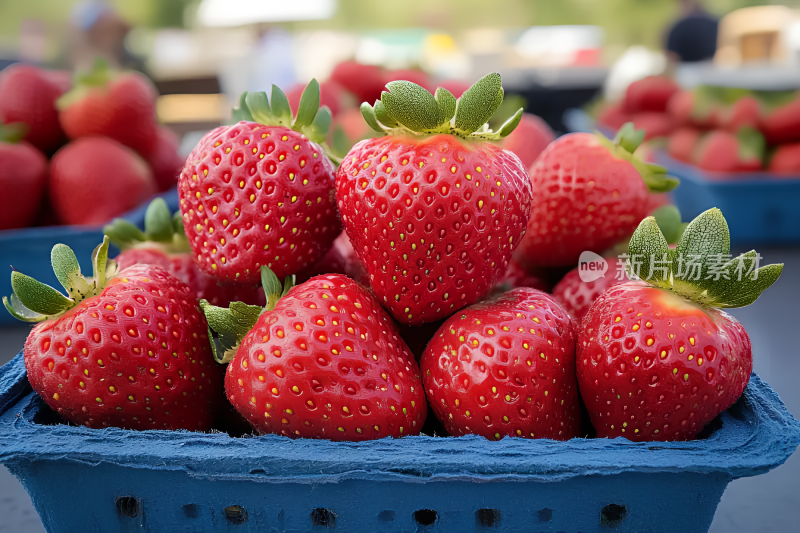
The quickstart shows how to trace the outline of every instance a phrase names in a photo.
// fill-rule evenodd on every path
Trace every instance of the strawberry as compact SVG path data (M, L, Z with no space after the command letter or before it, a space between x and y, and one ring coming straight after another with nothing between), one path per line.
M694 154L702 135L701 131L690 126L684 126L674 131L670 136L667 149L670 156L678 160L685 162L690 162L694 161Z
M743 128L736 134L721 130L715 130L704 136L698 145L694 155L694 163L702 169L720 172L756 171L761 169L765 146L764 137L758 131L751 128Z
M22 123L7 126L0 123L0 190L0 196L3 200L0 210L0 230L28 227L32 224L38 214L47 178L47 161L43 154L26 142L19 140L24 136L25 127Z
M746 95L739 99L726 109L720 113L719 123L719 127L735 133L744 127L758 128L761 118L761 105L755 96Z
M0 123L24 122L29 129L23 139L47 154L51 153L64 141L64 133L59 123L56 101L62 94L64 89L50 77L48 72L33 66L21 64L16 64L5 69L0 77Z
M50 200L59 220L67 224L94 225L103 223L141 204L155 193L156 186L148 166L136 153L108 137L85 137L67 144L55 154L51 162L49 189Z
M328 107L332 115L336 116L342 108L341 102L343 98L342 89L336 82L328 81L320 84L320 105ZM288 100L293 113L296 115L298 113L299 105L302 94L305 89L305 85L301 84L295 84L286 94Z
M316 264L312 267L307 268L295 275L298 282L303 282L315 276L323 274L336 273L343 274L360 283L365 286L369 286L369 279L365 270L354 250L351 241L344 230L334 241L332 247L324 257Z
M364 102L371 102L379 98L383 89L385 82L385 74L382 68L374 65L366 65L353 61L344 61L335 66L330 76L330 80L336 83L354 95L359 103Z
M700 215L687 226L675 249L671 250L652 216L643 221L630 240L630 271L642 279L613 287L598 298L583 319L578 341L577 374L580 390L598 437L625 437L634 441L661 440L690 440L720 413L734 403L747 385L752 368L752 356L750 340L744 328L731 316L719 309L749 305L780 276L783 265L758 266L758 256L754 250L730 260L730 238L727 224L719 209L710 209Z
M678 181L665 175L666 169L657 165L643 162L632 154L642 141L644 134L642 130L634 131L632 125L626 124L612 141L599 134L573 133L561 137L549 145L529 171L534 191L539 191L533 206L525 237L516 253L517 258L525 267L574 265L583 251L601 252L632 233L640 220L646 216L648 192L665 192L677 186Z
M164 127L159 127L157 134L157 143L153 150L147 159L147 162L150 167L159 191L166 191L174 187L177 183L184 161L178 152L179 146L179 141L176 135L171 131Z
M469 83L460 80L454 79L449 79L443 81L439 83L439 86L447 90L457 98L460 98L466 90L470 87Z
M660 112L650 112L646 111L633 114L630 118L636 129L641 129L645 130L645 140L668 136L673 130L675 125L672 116L666 113Z
M760 129L763 133L768 143L772 145L800 141L800 92L791 91L792 92L761 93L759 95L764 102L767 109L765 116L760 120Z
M196 261L203 271L221 280L251 283L258 282L260 265L266 264L280 276L287 276L317 262L329 249L340 230L333 197L334 167L318 143L324 140L331 118L328 108L319 108L319 84L313 79L304 93L296 120L292 115L286 95L273 85L271 103L264 92L242 94L240 107L234 111L239 123L218 128L206 135L190 154L180 176L178 189L185 228Z
M420 86L429 91L435 91L436 85L432 83L429 76L424 71L417 69L399 69L389 71L384 74L384 85L389 82L397 80L401 80L410 82ZM374 99L368 101L374 101Z
M179 213L171 216L166 202L161 198L156 198L148 206L145 217L145 232L124 219L115 219L112 224L105 226L104 231L114 245L123 251L114 259L121 270L136 264L148 264L157 266L184 282L193 290L197 298L205 299L215 305L227 305L232 301L241 301L246 303L263 305L263 293L257 285L223 283L201 271L192 258Z
M521 109L495 133L483 126L503 100L499 74L488 74L457 99L441 87L434 96L420 86L405 81L391 82L374 107L362 103L362 111L371 128L389 135L360 142L353 147L338 170L336 180L338 206L346 232L369 275L372 290L397 320L412 325L439 320L474 302L489 291L506 268L512 252L520 240L530 211L531 189L527 174L518 157L485 141L503 139L521 121Z
M517 155L526 169L531 167L531 166L541 153L555 138L555 134L546 122L539 117L529 113L524 113L518 127L504 139L501 145L504 149L509 150Z
M263 284L268 302L266 309L233 302L228 310L200 301L211 329L218 333L224 354L213 347L218 361L229 363L225 376L225 385L229 402L261 433L276 433L291 437L358 441L418 434L425 420L427 407L417 364L390 318L377 301L359 284L340 274L319 276L292 288L289 277L283 291L277 277L267 267L262 267Z
M70 139L100 135L109 137L134 150L144 157L149 157L159 142L158 129L155 112L156 90L150 81L142 74L135 72L120 73L112 72L103 60L97 60L92 71L78 77L72 90L60 98L56 104L61 111L60 120L61 125Z
M93 428L118 427L133 429L180 429L204 431L209 429L221 399L222 373L213 360L209 347L205 320L188 286L163 270L149 265L132 266L114 275L114 263L107 260L108 242L106 237L93 254L94 277L83 278L76 256L69 247L59 244L52 249L52 264L57 277L71 297L18 272L12 272L11 281L14 294L2 301L12 315L27 322L38 322L25 341L24 356L27 375L32 387L48 405L68 421Z
M602 109L597 119L598 124L616 131L620 129L624 124L631 121L631 115L623 110L623 103L614 103Z
M516 259L512 257L505 273L499 281L495 289L499 289L504 292L517 288L529 287L548 292L551 288L546 272L534 270L529 273Z
M619 276L620 265L624 266L624 262L614 257L606 258L608 269L603 276L595 280L585 282L580 277L579 266L566 274L553 289L553 297L558 304L579 323L596 299L608 289L628 280L627 276Z
M692 91L684 90L675 93L668 103L667 110L673 117L677 125L688 125L703 129L711 129L717 127L721 110L719 104L712 98L708 97L702 88L696 88Z
M778 146L771 158L769 163L768 170L773 173L795 176L800 175L800 143L791 143Z
M624 110L628 113L653 112L660 113L666 112L669 101L674 94L679 91L679 87L675 82L668 78L660 76L649 76L632 83L627 87L623 104Z
M576 332L570 317L549 295L535 289L523 288L511 291L494 300L474 305L449 318L428 345L421 359L424 386L433 411L451 435L477 434L494 441L504 437L543 438L566 440L580 436L580 405L575 373L575 352Z

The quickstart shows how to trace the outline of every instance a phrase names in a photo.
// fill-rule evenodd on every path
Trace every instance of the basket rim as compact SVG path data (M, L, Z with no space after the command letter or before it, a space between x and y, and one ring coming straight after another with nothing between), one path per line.
M706 439L686 442L652 442L634 443L625 439L574 439L565 442L508 438L493 442L477 436L449 437L414 436L359 442L334 442L325 440L293 439L276 435L234 439L226 434L160 430L134 431L115 428L97 429L66 425L39 425L32 420L44 402L28 385L22 352L0 369L0 462L69 461L87 464L109 463L120 466L158 470L182 470L194 477L228 479L245 479L263 482L294 482L309 483L338 482L346 479L397 480L416 482L465 480L480 481L558 481L578 476L619 474L628 472L717 474L733 478L762 474L786 461L800 442L800 424L770 387L754 373L744 393L736 404L720 415L721 427Z
M753 187L779 189L788 188L792 190L800 190L800 175L785 176L762 170L757 172L742 172L730 173L705 170L686 162L680 161L672 157L662 148L654 148L653 152L656 163L667 168L669 174L674 175L682 180L686 180L716 187L737 188L748 188Z

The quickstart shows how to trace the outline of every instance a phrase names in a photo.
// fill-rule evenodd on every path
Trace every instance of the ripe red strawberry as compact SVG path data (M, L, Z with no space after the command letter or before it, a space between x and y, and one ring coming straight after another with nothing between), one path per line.
M66 224L89 225L101 224L141 204L156 192L156 186L148 166L136 153L108 137L87 137L71 142L56 153L51 162L49 189L50 201L59 219Z
M631 115L630 119L633 123L635 128L645 130L645 140L668 136L673 130L675 126L674 120L671 115L663 112L641 112Z
M466 90L470 87L469 83L460 80L454 79L441 81L438 85L443 88L447 90L457 98L460 98Z
M694 155L694 163L701 168L712 171L723 172L756 171L761 169L765 146L764 137L757 131L751 128L743 128L735 134L722 130L716 130L704 136L698 145Z
M336 83L354 95L357 99L359 103L364 102L371 102L379 98L386 82L384 70L380 67L373 65L366 65L353 61L344 61L335 66L330 76L330 80Z
M754 128L758 128L761 118L761 105L757 99L753 96L747 95L739 99L720 113L719 123L719 127L735 133L744 127Z
M376 130L390 135L360 142L347 154L336 175L337 199L342 221L356 251L369 275L371 287L382 304L402 323L413 325L439 320L486 295L506 268L512 252L520 240L530 211L531 191L528 175L516 156L484 141L504 138L520 121L522 109L495 133L481 129L503 99L499 75L491 73L476 83L459 100L440 87L434 96L418 85L403 81L391 82L375 106L361 105L366 121Z
M608 106L603 109L598 116L597 121L599 125L604 126L614 131L618 130L626 123L631 121L631 115L623 110L623 103L616 103Z
M555 139L555 134L546 122L539 117L529 113L524 113L518 127L504 139L501 145L504 149L509 150L516 154L520 159L526 169L530 167L547 146L550 143Z
M57 83L53 81L47 72L33 66L21 64L16 64L5 69L0 77L0 122L6 123L23 122L29 127L24 139L28 142L47 154L51 153L64 141L64 134L59 123L56 101L63 93L63 88Z
M281 295L281 285L273 273L262 266L268 305L266 309L234 303L229 311L200 301L212 330L219 333L225 356L217 352L217 359L229 363L225 379L228 401L261 433L276 433L291 437L358 441L418 434L425 420L427 407L417 364L390 317L367 291L353 280L338 274L319 276L289 290L289 282Z
M769 172L794 176L800 175L800 143L792 143L778 146L771 158L768 168Z
M607 290L628 280L626 275L621 277L619 273L620 265L624 266L624 262L614 257L605 258L608 264L608 269L604 276L592 281L583 281L580 276L579 266L566 274L553 289L553 296L556 302L571 316L579 323L597 298Z
M147 162L150 167L159 191L166 191L176 186L184 161L178 152L179 145L179 141L176 135L171 131L164 127L159 127L157 134L157 143L147 160Z
M643 79L639 80L632 83L627 87L625 97L623 101L625 111L629 113L652 112L662 113L666 111L668 103L672 96L679 91L679 87L675 82L668 78L660 76L649 76Z
M263 292L257 284L248 285L244 284L223 283L201 271L193 260L179 213L171 216L166 202L161 198L156 198L150 204L146 212L144 233L125 219L115 219L112 224L105 226L104 231L109 237L112 243L123 251L114 259L121 270L136 264L147 264L157 266L184 282L193 290L197 298L202 298L215 305L227 305L232 301L241 301L248 304L264 305Z
M534 269L530 272L525 269L516 259L512 257L505 273L499 281L495 288L505 292L517 288L528 287L537 289L548 293L551 287L546 272Z
M772 145L792 142L800 140L800 92L784 93L780 92L773 95L766 93L760 93L761 98L766 100L767 112L760 122L760 128L768 143Z
M334 167L318 143L324 140L331 117L328 108L319 108L319 85L313 79L304 93L297 118L293 119L286 95L273 85L271 103L264 92L242 94L242 107L235 110L238 123L218 128L207 134L189 156L182 171L178 189L185 228L195 259L203 271L222 280L249 283L258 282L260 266L266 265L282 277L296 273L323 257L340 231L333 195Z
M107 262L108 238L93 253L94 277L89 279L82 277L75 254L65 245L56 245L51 253L54 272L71 297L66 297L54 289L18 272L13 272L11 280L14 294L2 300L11 314L24 321L40 322L30 333L25 344L24 355L28 378L33 388L47 404L68 421L93 428L118 427L133 429L181 429L204 431L209 429L221 399L222 373L211 356L205 320L189 287L161 269L147 265L135 265L107 278L106 270L113 271L113 262Z
M566 440L580 436L580 410L577 384L575 378L575 328L569 316L549 295L535 289L523 288L506 293L497 299L474 305L449 318L428 345L421 360L424 387L433 411L451 435L477 434L493 441L504 437L543 438Z
M668 146L668 152L670 156L684 162L694 162L694 153L699 143L702 134L700 130L689 126L684 126L674 131L670 136Z
M524 239L516 253L517 258L525 267L574 265L583 251L602 252L633 232L639 221L646 216L648 191L661 193L677 186L677 180L665 176L666 168L643 162L632 154L642 141L644 132L626 124L612 141L598 134L576 133L565 135L550 144L531 169L530 174L533 189L537 193Z
M735 319L718 308L748 306L780 276L783 264L758 267L757 253L752 251L731 260L728 227L720 211L711 208L689 224L674 251L670 250L653 217L644 219L630 241L630 253L638 267L633 269L644 281L629 282L612 288L599 297L583 319L578 344L577 373L581 394L599 437L625 437L633 441L693 439L708 423L737 400L748 383L752 365L751 345L746 331Z
M691 91L683 90L675 93L668 103L667 110L673 117L677 125L685 125L703 129L711 129L717 127L719 123L719 118L722 111L720 105L701 88L697 88Z
M332 247L324 257L316 264L312 267L307 268L297 274L296 279L298 283L306 281L311 278L318 275L336 273L343 274L367 287L369 286L369 279L366 272L357 255L347 234L343 231L334 241Z
M340 112L343 96L343 89L336 82L330 81L320 83L320 105L328 107L332 115L335 116ZM301 84L295 84L286 94L288 99L293 113L296 115L298 111L300 101L302 94L305 89L305 85Z
M100 135L109 137L132 149L145 158L149 157L158 143L158 126L155 113L155 102L157 93L151 82L144 75L135 72L117 73L110 70L104 61L98 60L91 72L78 77L74 88L58 100L58 106L61 111L60 118L61 125L70 139Z
M47 160L38 150L26 142L18 140L24 135L24 126L19 124L8 126L0 124L0 195L2 202L0 209L0 230L28 227L32 224L38 214L47 178Z

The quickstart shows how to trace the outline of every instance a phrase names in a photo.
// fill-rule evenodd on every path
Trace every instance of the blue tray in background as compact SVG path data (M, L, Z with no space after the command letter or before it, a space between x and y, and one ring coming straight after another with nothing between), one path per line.
M729 225L732 244L741 246L759 244L800 244L800 177L778 177L769 173L743 173L728 175L704 171L695 166L675 160L661 150L654 150L655 162L666 167L670 174L679 178L682 182L672 193L673 200L678 207L684 220L690 220L709 208L716 207L722 211Z
M10 281L11 267L42 282L62 290L50 266L50 251L55 244L62 243L71 247L76 254L84 273L92 273L91 254L93 250L103 239L102 227L60 226L50 226L0 231L0 297L10 295L12 291ZM148 202L122 216L122 217L143 228L144 216ZM161 195L167 202L172 212L178 209L177 189L174 189ZM20 323L9 314L4 308L0 308L0 326ZM117 255L118 250L113 249L111 256Z
M383 531L458 532L472 531L707 532L724 489L732 479L765 473L786 461L800 442L800 425L770 387L753 374L741 399L714 422L702 441L632 443L626 439L575 439L565 442L508 438L495 442L474 436L451 438L421 436L360 442L292 439L276 435L234 439L226 434L167 431L131 431L114 428L98 430L58 423L58 418L29 387L21 354L0 369L0 460L24 485L48 532L211 531L338 531L350 533Z

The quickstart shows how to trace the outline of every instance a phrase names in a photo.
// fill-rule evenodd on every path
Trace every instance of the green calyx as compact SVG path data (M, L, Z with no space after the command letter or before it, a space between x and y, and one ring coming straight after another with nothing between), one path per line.
M0 123L0 142L10 143L12 144L21 141L25 136L29 129L29 127L24 122L16 122L14 123L4 124Z
M111 277L116 273L116 263L108 258L109 237L104 237L103 243L97 246L92 253L93 275L90 279L82 275L78 261L73 251L64 244L56 244L51 251L51 262L56 277L67 292L66 296L52 287L16 271L12 271L11 280L13 294L9 297L3 297L3 303L8 311L17 319L27 322L38 322L58 317L74 307L87 298L100 294Z
M408 81L392 81L386 85L389 90L382 92L381 98L372 106L365 102L361 106L362 115L370 127L377 132L395 135L423 136L441 134L450 134L466 140L498 140L510 134L520 122L523 110L519 110L496 131L492 131L487 124L502 103L504 94L499 73L490 73L479 80L457 99L446 89L439 87L434 94L420 86Z
M227 364L233 359L244 336L253 328L261 314L274 309L280 299L287 294L294 285L295 281L294 275L286 277L282 285L274 273L267 266L261 266L261 273L262 287L266 296L267 305L263 308L256 305L250 305L240 302L232 302L228 308L219 307L212 305L205 299L200 300L200 306L206 317L208 324L213 356L218 363ZM216 332L216 343L214 338Z
M629 122L622 126L612 141L598 132L596 135L602 144L616 157L630 162L636 169L651 192L668 192L679 186L679 180L667 174L667 169L660 165L645 162L633 154L644 140L645 130L635 130L633 123Z
M165 199L159 197L154 199L149 205L145 214L145 231L143 232L135 225L124 219L115 219L112 223L105 226L103 230L113 244L122 250L134 248L157 246L168 253L185 253L191 251L184 231L183 222L179 210L171 215Z
M731 259L730 250L730 237L727 222L719 209L713 208L700 215L687 225L674 250L669 248L667 240L653 217L648 217L642 221L630 240L627 264L630 279L640 279L654 286L673 291L682 297L705 307L723 308L742 307L752 303L777 280L783 270L783 264L759 266L761 256L753 250Z
M266 92L246 92L241 95L237 106L232 109L232 118L235 122L242 121L252 121L271 126L283 126L302 133L312 141L320 144L325 141L332 119L331 110L326 106L320 107L320 87L316 79L312 79L302 93L296 118L293 114L286 94L277 85L272 85L271 95L268 99Z
M76 74L74 80L72 89L63 95L57 100L56 104L59 110L64 110L74 103L84 98L91 89L106 87L109 82L117 75L110 67L106 60L102 58L96 58L90 71Z

